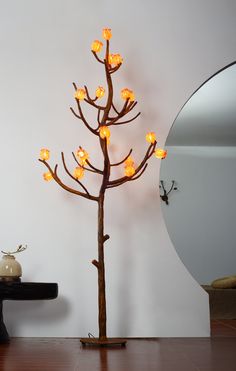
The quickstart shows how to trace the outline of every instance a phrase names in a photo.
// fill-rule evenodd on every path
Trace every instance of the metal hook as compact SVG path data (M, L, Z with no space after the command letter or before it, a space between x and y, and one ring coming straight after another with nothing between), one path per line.
M176 181L174 180L171 181L171 186L168 192L167 190L166 190L164 185L164 181L162 180L160 180L160 183L159 188L164 190L163 191L164 193L162 195L160 194L161 199L167 204L165 205L169 205L169 199L168 197L170 193L174 190L177 190L178 189L176 185Z

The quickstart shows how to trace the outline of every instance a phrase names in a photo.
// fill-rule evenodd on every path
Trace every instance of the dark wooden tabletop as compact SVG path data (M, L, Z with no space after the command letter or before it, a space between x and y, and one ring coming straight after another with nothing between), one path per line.
M0 282L0 300L36 300L53 299L57 297L58 293L58 283L51 283L29 282Z

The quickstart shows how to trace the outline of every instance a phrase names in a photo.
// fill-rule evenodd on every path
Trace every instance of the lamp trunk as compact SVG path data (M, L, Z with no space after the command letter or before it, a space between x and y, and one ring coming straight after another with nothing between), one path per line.
M106 329L106 298L105 275L104 251L104 192L101 190L99 197L98 206L98 309L99 337L100 340L104 340L107 338Z

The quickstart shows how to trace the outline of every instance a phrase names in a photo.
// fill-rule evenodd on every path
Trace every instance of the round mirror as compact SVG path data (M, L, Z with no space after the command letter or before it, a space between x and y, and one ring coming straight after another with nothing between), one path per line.
M207 285L217 278L236 274L236 66L235 62L214 75L195 92L182 109L175 121L166 142L168 156L162 163L160 177L160 193L162 197L162 209L170 237L181 259L189 271L200 284Z

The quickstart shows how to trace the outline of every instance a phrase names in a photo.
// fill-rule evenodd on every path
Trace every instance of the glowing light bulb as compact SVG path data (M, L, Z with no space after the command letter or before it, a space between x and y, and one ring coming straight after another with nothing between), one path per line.
M76 178L78 181L78 179L82 179L84 175L84 169L81 167L76 167L74 170L74 174L73 172L74 178Z
M80 146L76 153L77 157L79 157L79 160L81 165L85 165L87 160L88 160L89 156L89 154L81 147Z
M102 47L103 47L103 43L101 41L97 40L95 40L91 45L91 50L96 53L101 51Z
M40 150L40 159L46 161L50 158L50 151L48 149L44 148Z
M130 102L134 102L135 100L135 96L133 92L131 90L129 98L130 100Z
M113 60L114 62L113 63L117 65L120 64L124 63L123 62L123 59L120 54L115 54Z
M127 88L125 88L121 90L121 97L126 100L127 99L129 99L130 94L130 90Z
M112 36L112 33L110 28L104 28L102 32L102 35L105 40L110 40Z
M131 166L131 168L134 164L133 158L130 156L129 156L124 163L125 165L125 167L127 167Z
M121 64L123 63L123 59L120 54L109 54L108 58L108 62L109 64L113 64L116 65Z
M149 143L153 143L151 144L155 143L156 139L156 136L154 132L150 132L146 134L146 141Z
M79 100L83 100L86 96L86 91L83 89L77 89L74 94L74 97Z
M135 100L135 96L132 90L128 89L129 88L125 88L121 90L121 95L122 99L126 100L129 99L130 101L134 101Z
M167 155L167 151L160 148L159 148L157 149L156 149L154 153L156 158L161 159L165 159Z
M108 127L107 126L103 126L99 128L99 134L102 139L106 139L105 138L109 139L110 137L110 131Z
M109 54L108 57L108 62L110 65L113 64L113 59L114 55L113 54Z
M135 173L135 168L132 166L129 166L125 167L125 175L129 177L133 176Z
M80 147L77 152L77 156L81 158L85 156L85 151Z
M103 97L105 93L105 89L103 87L99 86L96 90L96 97L98 98L102 98Z
M43 174L43 177L45 181L49 181L53 179L53 177L51 173L52 172L47 172Z

